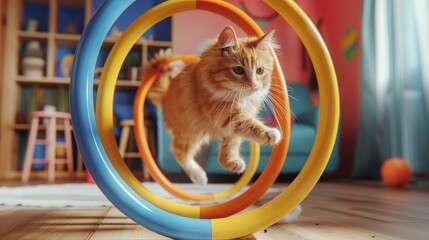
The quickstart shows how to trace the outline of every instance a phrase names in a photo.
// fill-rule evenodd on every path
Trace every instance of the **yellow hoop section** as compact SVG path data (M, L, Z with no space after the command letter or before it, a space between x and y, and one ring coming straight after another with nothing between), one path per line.
M234 229L242 227L244 221L246 223L246 229L241 232L241 236L245 236L252 233L252 229L261 229L261 227L272 225L283 217L285 213L289 213L293 208L303 201L313 188L322 174L329 160L335 141L338 129L339 119L339 95L335 70L328 50L320 34L311 21L297 4L291 0L263 0L279 13L293 28L297 33L307 50L313 63L318 80L320 97L320 113L319 126L312 150L306 163L299 174L291 184L280 194L274 199L260 208L248 213L223 219L212 219L213 239L224 239L238 237ZM263 223L251 220L263 218L267 221ZM222 226L233 226L226 228Z
M160 170L153 158L146 158L151 155L148 145L145 132L144 121L144 114L143 110L146 96L152 84L157 78L159 74L159 69L163 69L167 65L173 61L180 60L186 63L199 61L199 58L191 55L184 55L182 56L175 56L164 60L156 70L151 71L143 80L135 96L134 107L134 118L135 126L134 131L136 138L136 142L140 153L145 163L145 167L148 167L151 175L163 188L176 197L186 200L202 201L207 200L219 200L228 198L235 194L250 182L257 169L259 161L259 153L260 149L259 145L255 143L251 143L249 161L249 163L241 178L230 188L224 191L216 193L199 195L185 192L177 187L166 178Z
M298 34L312 59L318 79L320 94L320 116L319 125L312 151L304 167L292 183L280 194L274 199L263 206L251 211L238 215L217 219L212 219L212 239L230 239L245 236L253 233L276 222L289 212L305 198L316 184L328 162L336 137L339 120L339 95L335 72L329 53L319 33L304 12L291 0L264 0L275 10L291 25ZM185 0L183 1L168 1L151 9L145 14L147 18L142 29L152 25L161 19L179 12L198 9L213 11L217 6L224 5L223 1L195 0ZM231 10L232 16L228 16L250 35L261 35L261 30L254 26L237 10ZM120 156L116 160L112 158L112 163L124 179L130 185L140 186L139 182L134 179L125 179L131 175L126 165L124 169L120 169L122 162ZM150 195L142 194L140 190L133 188L136 192L149 201L163 201L163 204L173 204L160 198L156 199ZM105 80L115 82L119 70L115 69L116 74L108 73ZM273 163L269 168L269 174L275 173L282 167ZM120 61L125 59L126 54L112 49L111 54L118 54ZM141 34L134 33L123 37L137 41ZM273 156L288 150L276 146L273 151ZM191 215L181 206L185 216ZM276 83L284 84L282 77ZM103 103L97 100L97 109ZM282 129L284 133L289 134L289 129ZM109 116L99 115L103 117L112 118L112 114ZM276 113L280 108L276 106ZM113 92L109 98L113 98ZM269 165L274 161L270 160Z
M112 109L114 89L119 71L121 65L133 45L148 28L164 18L178 12L199 9L214 12L229 18L239 25L249 35L261 37L264 33L254 21L239 9L228 3L220 1L167 1L147 11L132 23L116 42L107 59L100 80L99 90L96 103L96 118L97 126L103 145L112 164L126 183L138 194L156 206L177 215L208 219L226 217L243 210L257 201L275 181L280 171L286 156L290 134L290 112L281 109L289 109L289 101L283 76L276 56L273 49L272 53L276 60L273 80L273 84L283 87L283 92L274 91L270 93L281 102L274 106L275 114L279 119L281 131L284 135L280 143L274 147L271 158L264 171L254 184L238 197L219 204L199 206L190 206L182 205L163 199L147 190L131 173L120 154L113 136L113 114ZM146 154L144 159L152 158L151 154Z

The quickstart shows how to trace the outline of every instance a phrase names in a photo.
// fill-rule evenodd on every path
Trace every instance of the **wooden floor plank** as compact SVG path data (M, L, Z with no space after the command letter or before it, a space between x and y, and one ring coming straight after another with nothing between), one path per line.
M305 214L291 226L285 225L282 226L285 230L303 234L302 236L305 236L305 239L369 239L377 237L379 239L399 239L393 236L390 236L379 229L374 229L373 226L377 226L378 221L370 218L361 217L357 215L347 214L347 212L335 212L325 209L320 209L314 206L310 207L304 203L303 206ZM387 226L387 224L383 224L382 225Z
M100 223L98 227L93 234L90 239L93 240L116 239L130 239L128 240L137 239L168 239L149 230L141 226L122 214L119 210L115 208L111 208L104 219Z
M30 220L21 220L20 227L16 228L12 231L0 237L2 239L51 239L86 239L90 237L104 217L109 209L110 208L101 207L100 208L82 209L69 208L65 209L54 209L46 210L44 215L34 219L31 218L34 212L39 212L39 209L27 209L26 214Z
M409 191L387 189L390 192L387 194L383 193L386 189L372 188L367 187L363 189L353 186L344 186L335 184L331 185L327 184L322 187L316 193L311 195L304 201L303 206L305 213L297 222L296 225L306 217L314 224L319 227L328 224L334 235L329 239L336 239L335 235L345 229L346 232L353 232L353 236L361 236L357 239L367 239L368 237L382 239L420 239L423 235L424 239L429 239L428 233L422 234L421 231L425 228L419 228L417 223L429 226L427 216L410 211L409 208L420 209L424 212L427 208L425 201L417 201L426 199L429 194L418 194L418 196ZM416 227L416 229L406 229L398 230L397 226L404 226L409 224ZM346 239L353 239L350 236ZM323 237L328 234L322 234Z
M0 239L6 239L6 236L9 235L18 229L22 228L23 226L28 224L47 215L50 211L45 209L39 210L41 209L35 209L29 212L28 209L24 209L15 207L11 208L3 206L1 206L0 209L7 208L9 209L6 211L2 210L0 216Z
M344 182L320 182L302 203L303 211L297 221L289 224L279 223L257 232L253 236L245 239L281 240L286 239L330 239L418 239L429 239L429 191L427 186L413 187L413 186L403 189L390 189L377 182L359 182L348 181ZM154 233L135 223L115 208L102 207L94 208L75 208L71 207L58 209L34 208L15 206L0 206L0 239L89 239L93 240L112 239L169 239L158 234Z

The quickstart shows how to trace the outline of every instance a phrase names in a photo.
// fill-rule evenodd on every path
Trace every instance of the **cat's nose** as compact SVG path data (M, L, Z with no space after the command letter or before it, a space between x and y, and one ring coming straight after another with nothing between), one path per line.
M252 89L253 90L257 88L257 83L252 81L248 81L247 83L248 87Z

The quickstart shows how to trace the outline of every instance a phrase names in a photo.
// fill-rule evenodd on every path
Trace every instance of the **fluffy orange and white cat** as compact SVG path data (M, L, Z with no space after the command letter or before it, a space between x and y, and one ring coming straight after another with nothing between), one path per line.
M207 184L207 176L203 168L193 158L201 146L213 138L217 138L220 143L218 162L224 169L239 173L245 171L246 165L239 152L240 145L243 139L251 140L264 145L275 145L283 138L281 132L276 128L267 127L256 116L264 101L268 98L274 63L274 58L270 49L276 47L272 31L260 37L237 38L233 27L227 26L207 49L200 55L200 61L189 65L178 75L172 80L165 79L155 83L150 92L148 97L156 106L163 109L164 121L172 137L171 151L185 172L193 182L202 185Z

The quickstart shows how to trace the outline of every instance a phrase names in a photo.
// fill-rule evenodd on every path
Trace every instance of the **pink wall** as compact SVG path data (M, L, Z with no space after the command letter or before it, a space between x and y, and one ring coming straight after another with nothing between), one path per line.
M340 90L341 110L341 163L339 175L348 175L351 169L353 159L358 117L359 89L359 66L360 56L359 52L348 60L344 57L343 44L347 30L351 28L355 29L359 40L360 32L361 0L346 1L342 0L295 0L316 24L321 18L323 21L320 30L325 40L334 62L337 73ZM231 25L238 29L233 23L226 19L208 12L198 11L194 11L175 15L173 33L174 47L177 54L184 54L195 53L196 48L203 40L215 38L226 25ZM307 55L303 51L301 43L293 29L278 16L266 22L264 29L265 33L276 28L276 37L281 47L279 57L287 82L297 82L309 84L311 69ZM259 0L228 0L237 6L244 2L250 15L259 18L265 18L270 16L275 12ZM238 36L244 36L243 31L237 30Z
M222 30L227 25L231 25L237 30L237 34L241 37L246 36L235 24L225 18L209 12L201 11L193 11L175 15L173 32L174 48L177 54L185 54L194 53L200 43L206 40L215 38ZM295 55L301 51L295 47L300 41L290 26L285 24L281 17L277 16L274 20L268 21L263 29L266 33L275 28L277 41L281 44L281 48L279 58L287 81L294 82L300 82L301 69L295 67L295 62L300 60L295 60ZM269 16L276 12L259 0L251 1L247 0L249 11L262 18ZM238 6L242 0L230 0L230 2Z
M351 172L353 164L359 115L360 65L360 58L361 14L361 0L346 1L342 0L324 0L324 2L318 0L320 12L322 12L325 23L322 32L325 39L335 65L340 92L341 114L341 160L340 172L348 176ZM348 59L344 56L343 44L345 43L346 32L351 29L355 29L357 36L357 51L355 56Z

